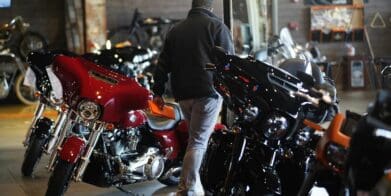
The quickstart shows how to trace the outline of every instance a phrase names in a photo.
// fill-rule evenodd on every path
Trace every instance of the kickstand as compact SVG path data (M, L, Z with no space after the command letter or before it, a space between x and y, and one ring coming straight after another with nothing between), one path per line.
M125 194L131 196L135 196L137 195L132 192L133 191L127 190L125 189L120 186L116 186L117 189L125 193L127 193Z

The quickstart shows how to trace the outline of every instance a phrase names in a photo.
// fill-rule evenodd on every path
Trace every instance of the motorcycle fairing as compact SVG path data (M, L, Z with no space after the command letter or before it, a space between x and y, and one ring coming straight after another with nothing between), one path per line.
M71 103L71 107L76 110L79 102L84 99L96 102L102 107L103 113L100 118L101 121L113 123L118 123L129 111L134 110L144 109L149 106L147 102L150 98L150 94L149 91L139 85L135 80L101 67L91 62L80 57L71 57L63 55L59 55L54 58L53 69L55 73L61 81L64 89L64 99L67 103Z
M236 75L240 75L241 80L237 80L238 86L236 89L244 92L239 93L233 92L232 94L244 96L242 102L245 103L246 95L251 95L253 98L260 97L268 103L274 109L288 112L290 115L295 116L300 106L298 100L291 96L290 92L295 92L302 88L302 82L294 76L283 70L259 61L239 58L231 55L225 55L226 60L221 61L226 63L225 67L222 70L224 77L228 78L229 77L235 78ZM229 86L230 90L231 86Z

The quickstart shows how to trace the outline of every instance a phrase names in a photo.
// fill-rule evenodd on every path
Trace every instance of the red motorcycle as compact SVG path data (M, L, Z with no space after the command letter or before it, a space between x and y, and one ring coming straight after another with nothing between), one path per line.
M53 54L52 69L62 84L64 102L68 108L68 122L72 124L71 131L63 132L68 134L66 138L58 147L54 170L49 180L46 195L61 195L65 193L72 179L77 182L81 181L101 187L115 186L122 191L128 192L121 186L128 184L157 179L162 183L168 185L177 184L181 168L181 163L186 149L188 133L186 123L183 119L179 106L175 104L170 104L161 112L150 100L151 96L150 92L141 86L133 79L112 71L76 55L64 54ZM220 125L215 129L222 129L225 127ZM40 54L45 58L48 54ZM168 112L169 118L164 114Z

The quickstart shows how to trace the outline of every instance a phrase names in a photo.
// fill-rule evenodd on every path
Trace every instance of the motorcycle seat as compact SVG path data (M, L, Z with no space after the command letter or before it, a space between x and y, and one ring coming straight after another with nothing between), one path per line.
M182 113L179 105L175 103L166 103L166 105L173 107L175 115L175 119L171 119L163 117L153 114L149 111L146 111L147 119L148 126L154 131L163 131L171 129L180 121L183 119L183 115Z

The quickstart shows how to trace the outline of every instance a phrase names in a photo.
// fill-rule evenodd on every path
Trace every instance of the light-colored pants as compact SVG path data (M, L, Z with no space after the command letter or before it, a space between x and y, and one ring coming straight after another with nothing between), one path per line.
M220 111L223 99L220 95L219 98L207 97L196 99L191 99L180 101L179 103L186 120L188 121L189 127L189 137L188 144L184 158L182 171L177 193L178 196L201 196L205 194L200 179L199 171L207 145L209 138L212 133Z

